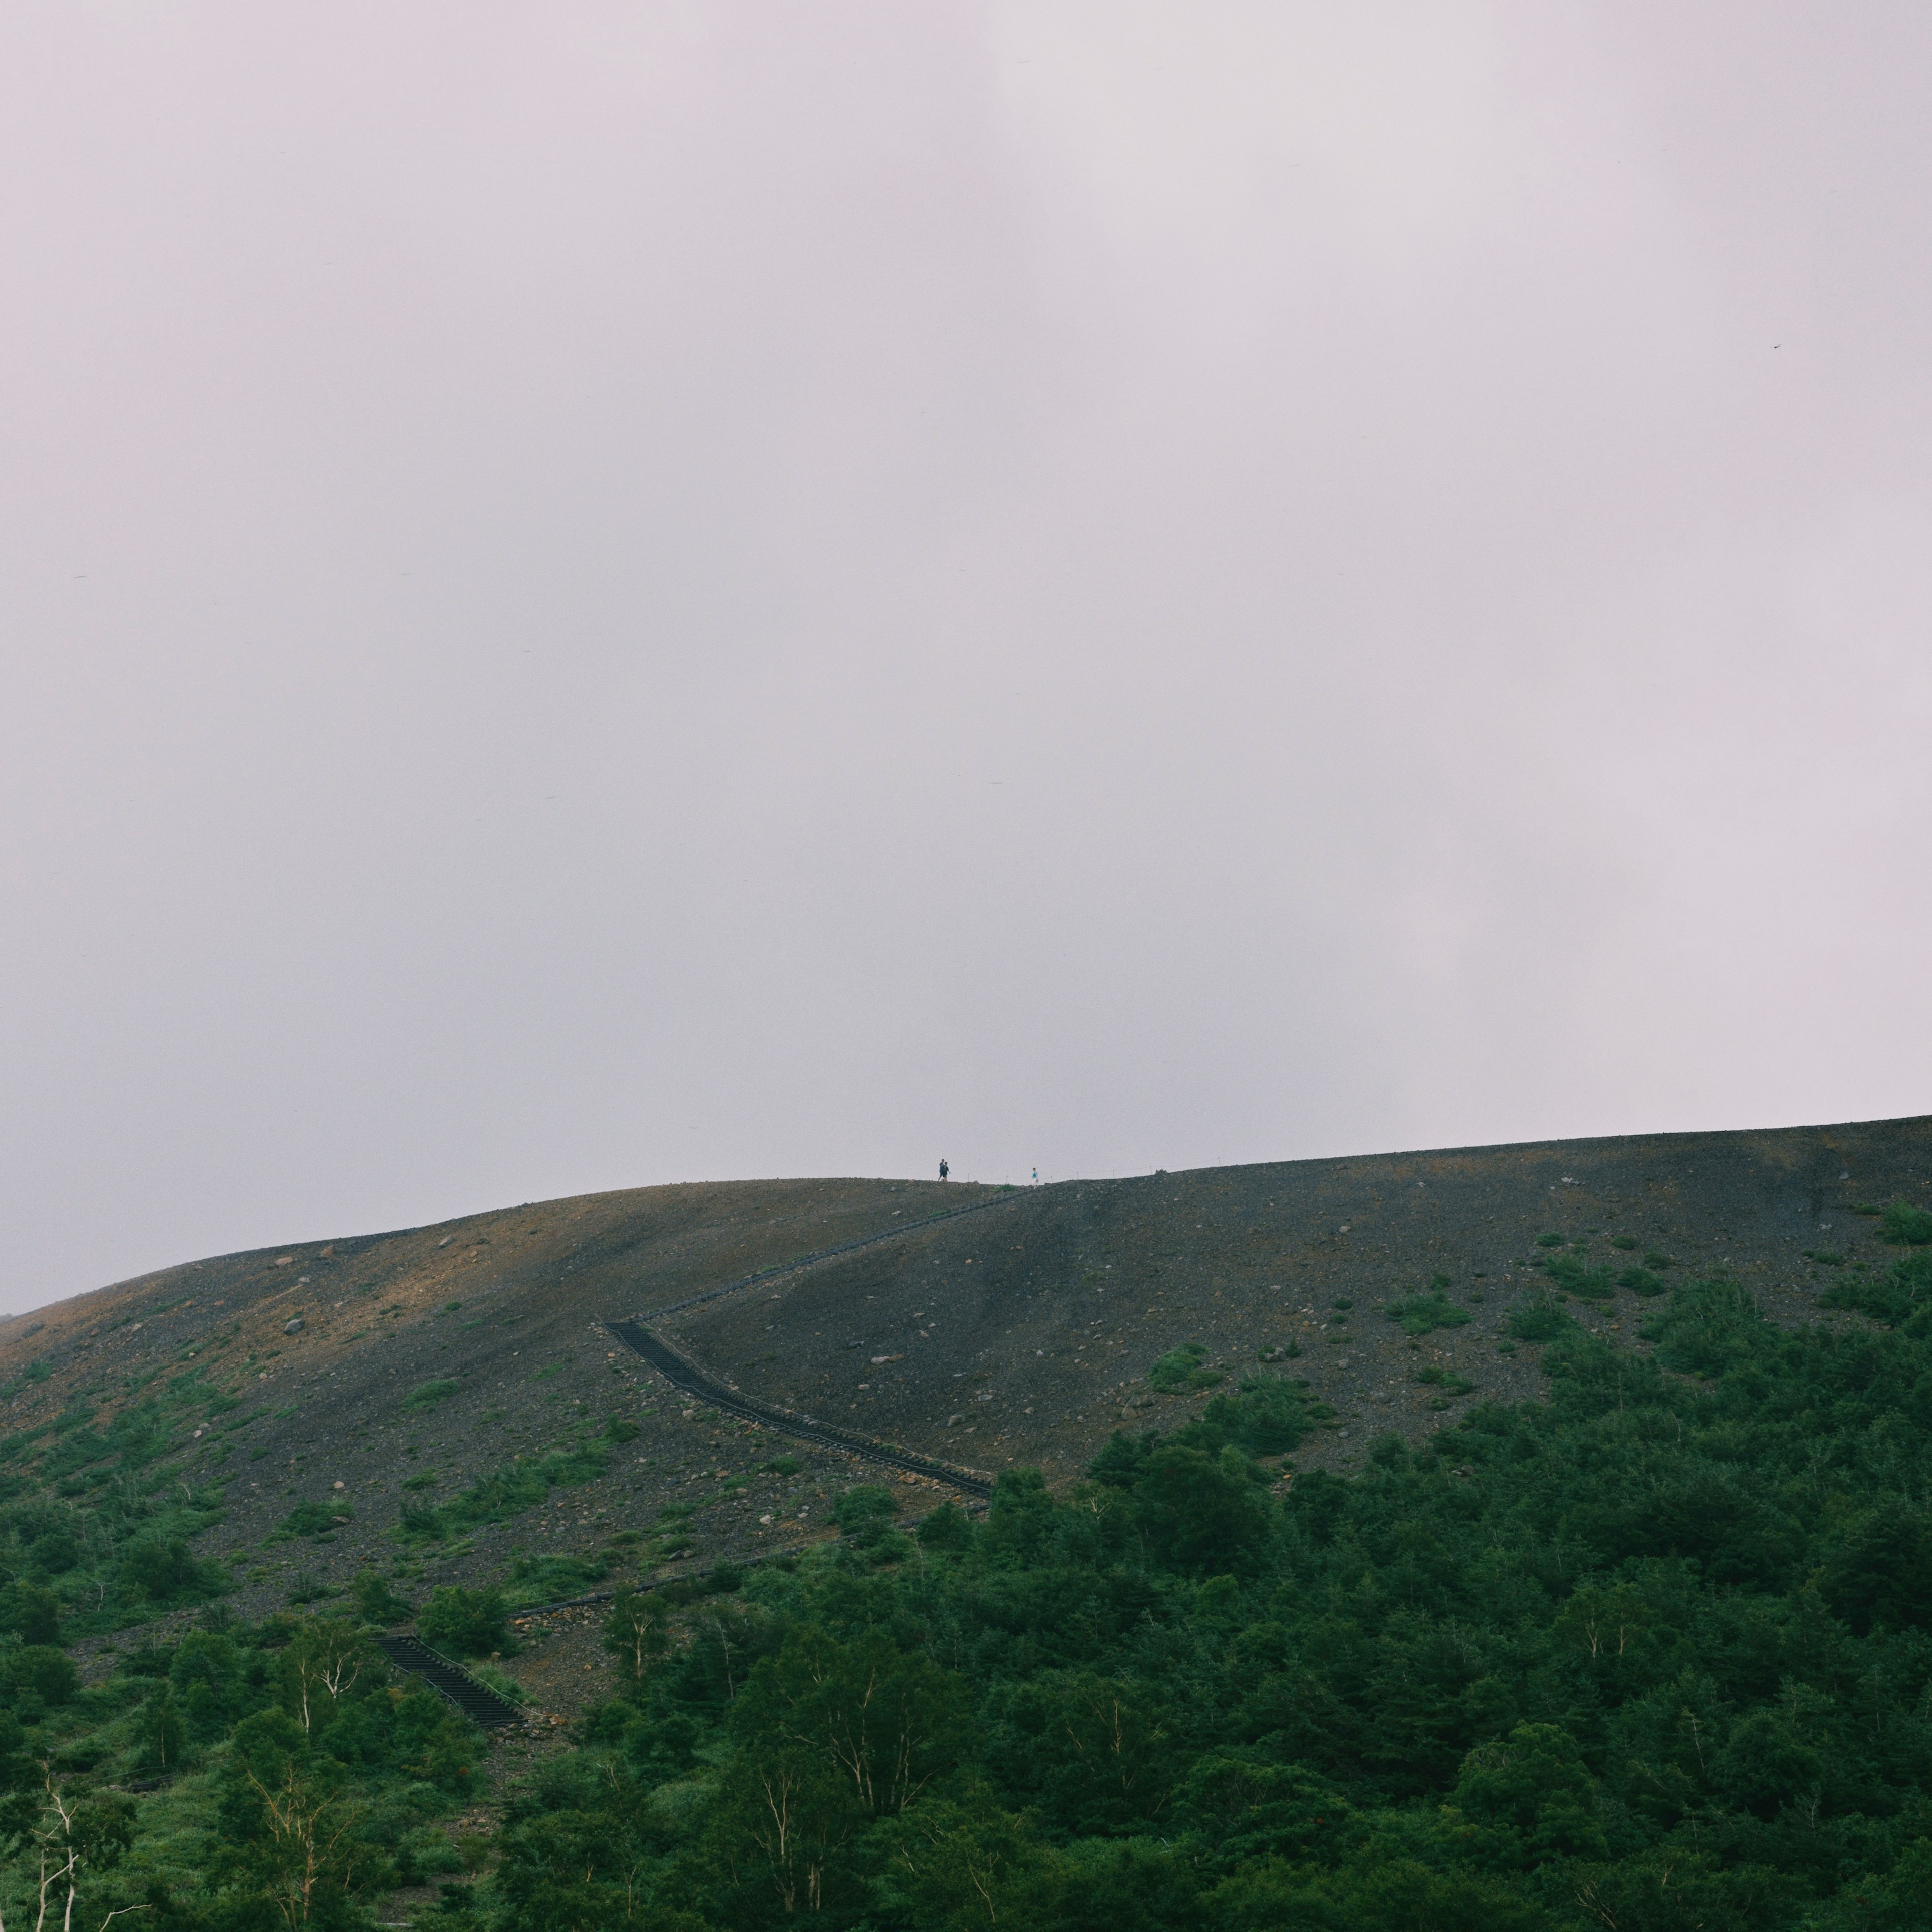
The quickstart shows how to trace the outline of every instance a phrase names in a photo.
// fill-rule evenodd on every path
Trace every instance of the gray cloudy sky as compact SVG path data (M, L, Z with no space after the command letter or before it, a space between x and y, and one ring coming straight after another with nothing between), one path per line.
M1415 1145L1900 1114L1929 1107L1928 742L1932 718L1932 14L1916 4L1027 4L141 6L16 0L0 29L0 1305L17 1309L192 1255L663 1179L858 1172L1056 1178Z

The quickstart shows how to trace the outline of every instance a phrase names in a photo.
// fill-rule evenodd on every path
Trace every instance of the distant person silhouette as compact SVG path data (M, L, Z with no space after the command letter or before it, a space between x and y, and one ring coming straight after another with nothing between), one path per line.
M948 1162L943 1158L939 1165L939 1177L942 1182L946 1180L949 1176L950 1170Z
M1032 1170L1032 1184L1038 1185L1039 1179L1036 1166Z

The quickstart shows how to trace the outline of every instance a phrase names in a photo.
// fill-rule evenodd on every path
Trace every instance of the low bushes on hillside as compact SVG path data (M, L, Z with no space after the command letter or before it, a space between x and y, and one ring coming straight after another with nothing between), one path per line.
M444 1586L434 1589L417 1621L417 1630L425 1642L451 1655L464 1659L507 1652L514 1648L508 1630L505 1597L500 1589Z
M1220 1372L1202 1366L1207 1348L1197 1341L1180 1345L1157 1358L1148 1370L1147 1378L1150 1387L1163 1392L1181 1392L1214 1386L1223 1378Z
M1450 1301L1439 1288L1431 1288L1428 1292L1390 1302L1383 1311L1388 1318L1397 1323L1408 1336L1419 1338L1436 1330L1466 1325L1472 1318L1467 1310Z

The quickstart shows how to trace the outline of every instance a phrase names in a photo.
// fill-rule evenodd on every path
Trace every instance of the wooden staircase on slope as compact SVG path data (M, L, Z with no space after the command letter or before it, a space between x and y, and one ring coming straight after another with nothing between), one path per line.
M418 1678L464 1714L488 1730L520 1724L523 1715L516 1706L476 1679L459 1664L411 1636L383 1635L374 1641L396 1667Z

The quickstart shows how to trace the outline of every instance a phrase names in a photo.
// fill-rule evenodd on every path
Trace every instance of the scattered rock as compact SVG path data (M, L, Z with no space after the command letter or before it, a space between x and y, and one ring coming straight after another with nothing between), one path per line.
M305 1324L303 1318L298 1316L290 1318L284 1325L284 1330L285 1334L292 1335L302 1331Z

